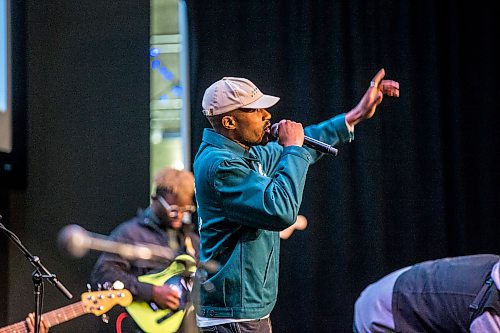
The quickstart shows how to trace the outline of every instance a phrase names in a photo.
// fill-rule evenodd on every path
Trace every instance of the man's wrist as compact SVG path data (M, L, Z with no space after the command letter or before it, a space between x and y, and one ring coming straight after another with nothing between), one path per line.
M347 120L347 117L345 120L345 124L349 133L354 132L354 125L350 124Z
M358 109L360 108L356 107L354 108L346 114L345 118L348 129L351 130L350 128L354 129L354 126L360 122L362 118L362 112Z

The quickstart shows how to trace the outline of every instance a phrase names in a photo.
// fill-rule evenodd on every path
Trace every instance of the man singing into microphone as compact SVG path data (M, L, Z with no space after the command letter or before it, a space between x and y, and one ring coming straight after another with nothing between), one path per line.
M194 169L199 220L200 246L200 262L215 260L221 265L219 271L198 280L199 301L196 305L198 325L202 332L272 332L270 314L276 302L277 292L280 242L278 232L293 224L299 211L308 167L324 154L303 146L305 135L332 145L337 145L352 141L354 125L373 116L384 95L399 97L399 83L389 80L382 80L385 74L383 68L375 75L368 89L356 107L348 112L316 125L303 128L301 124L288 120L281 120L277 131L278 142L270 142L271 114L266 110L277 103L280 98L264 94L248 79L233 77L226 77L212 84L205 92L203 99L203 111L214 129L205 129L201 145L194 161Z

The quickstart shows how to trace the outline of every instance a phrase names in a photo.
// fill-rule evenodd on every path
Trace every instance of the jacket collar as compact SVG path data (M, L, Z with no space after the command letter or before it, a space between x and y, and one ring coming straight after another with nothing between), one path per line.
M153 212L151 208L152 207L147 207L147 208L138 214L138 215L142 216L142 220L141 223L155 228L164 229L161 227L161 223L159 219Z
M216 130L206 128L203 133L203 137L202 139L206 144L214 146L220 149L230 151L240 157L245 158L254 159L258 159L252 151L253 147L250 150L250 152L245 149L240 145L232 140L215 131Z

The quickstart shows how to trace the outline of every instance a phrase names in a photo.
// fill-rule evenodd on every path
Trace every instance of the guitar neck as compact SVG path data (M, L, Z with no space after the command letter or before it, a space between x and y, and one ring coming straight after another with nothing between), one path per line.
M86 314L85 308L82 302L78 302L61 308L42 314L43 317L48 324L49 328L70 320L80 316ZM16 323L0 329L0 333L29 333L25 320L20 322Z

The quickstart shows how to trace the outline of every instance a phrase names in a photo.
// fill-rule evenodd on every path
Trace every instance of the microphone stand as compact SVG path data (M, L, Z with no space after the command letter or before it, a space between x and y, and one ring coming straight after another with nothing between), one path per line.
M52 284L67 298L71 299L73 296L56 277L56 275L49 272L47 268L42 264L39 257L32 255L15 234L9 230L0 222L0 228L14 243L23 253L35 269L32 274L34 287L35 307L35 313L34 322L35 333L39 333L43 296L43 279L47 279ZM0 214L0 219L2 218Z

